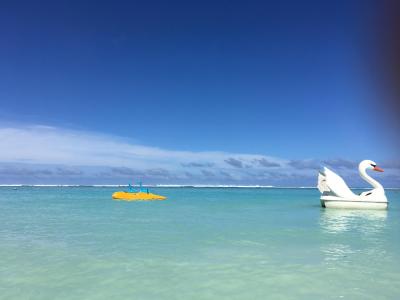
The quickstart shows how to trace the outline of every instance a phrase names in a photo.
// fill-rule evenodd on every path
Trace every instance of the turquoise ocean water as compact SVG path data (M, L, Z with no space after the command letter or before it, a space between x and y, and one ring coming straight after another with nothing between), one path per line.
M110 200L114 188L74 187L24 187L20 188L0 187L0 299L161 299L400 299L400 191L386 191L391 205L388 211L325 210L320 207L318 190L312 189L180 188L157 188L153 192L169 196L167 201L141 202L122 202Z

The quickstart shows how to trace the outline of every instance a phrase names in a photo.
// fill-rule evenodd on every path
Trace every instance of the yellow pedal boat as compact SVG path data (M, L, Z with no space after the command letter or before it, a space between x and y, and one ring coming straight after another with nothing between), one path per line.
M156 194L139 191L140 192L131 192L119 191L112 194L112 198L115 200L135 201L146 200L165 200L166 198L165 196L157 195Z

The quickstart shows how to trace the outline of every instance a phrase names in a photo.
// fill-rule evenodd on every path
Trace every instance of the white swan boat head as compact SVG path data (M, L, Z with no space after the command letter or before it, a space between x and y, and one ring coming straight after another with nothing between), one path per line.
M384 189L381 184L367 174L367 170L372 170L380 172L384 172L375 162L370 160L363 160L359 165L359 173L362 178L370 184L373 188L372 190L366 191L358 195L354 194L341 177L329 169L325 167L319 172L318 179L318 189L322 194L320 199L322 207L331 208L351 208L374 209L387 209L388 203Z

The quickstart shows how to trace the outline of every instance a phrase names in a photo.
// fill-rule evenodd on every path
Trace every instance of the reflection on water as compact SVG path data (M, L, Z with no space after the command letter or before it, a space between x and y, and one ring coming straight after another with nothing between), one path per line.
M324 244L321 248L325 260L328 264L330 268L336 269L338 264L349 263L353 262L358 259L364 258L368 260L382 259L385 255L385 251L382 247L382 235L386 224L387 214L387 210L363 210L352 210L330 209L325 209L321 211L320 220L320 225L323 232L329 236L326 237L333 240L330 243ZM365 244L366 240L369 243Z
M335 234L355 230L361 232L365 234L376 233L380 231L386 226L387 210L364 210L332 209L323 209L321 212L320 221L320 225L323 231Z
M333 243L322 247L321 251L322 251L325 257L325 261L329 262L332 261L338 261L347 262L350 255L355 253L358 251L351 248L350 245L341 244L335 243Z

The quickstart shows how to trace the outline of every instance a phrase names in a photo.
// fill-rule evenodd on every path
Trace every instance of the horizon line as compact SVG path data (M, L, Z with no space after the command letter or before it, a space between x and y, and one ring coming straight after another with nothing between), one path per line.
M145 185L142 185L142 187L155 188L238 188L271 189L319 189L315 186L284 186L262 185L222 185L200 184L149 184ZM128 187L128 184L0 184L0 188L3 187ZM391 190L400 190L400 187L388 187L384 189ZM368 187L349 187L352 189L371 189ZM134 188L138 188L139 186L133 185Z

